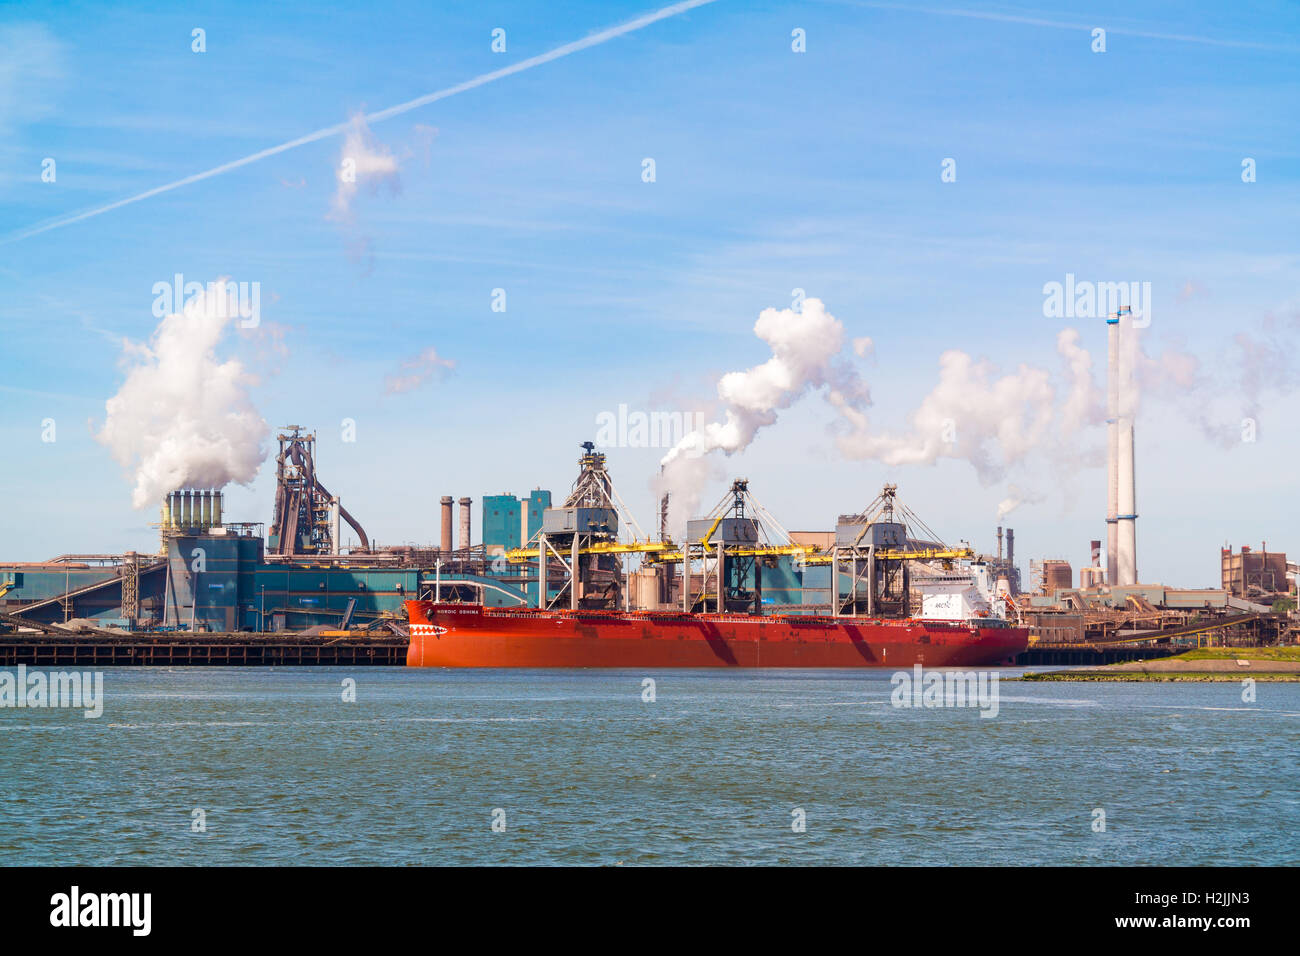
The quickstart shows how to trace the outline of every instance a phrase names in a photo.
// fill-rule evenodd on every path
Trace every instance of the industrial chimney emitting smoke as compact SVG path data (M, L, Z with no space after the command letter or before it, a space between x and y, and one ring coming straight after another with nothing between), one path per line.
M182 489L170 493L163 499L160 524L164 532L203 533L222 525L223 492L219 490L206 490Z
M1108 468L1107 477L1107 565L1106 582L1112 585L1118 583L1118 435L1119 377L1118 373L1119 357L1119 319L1117 315L1107 318L1108 353L1107 382L1108 397L1107 406Z
M1133 585L1137 583L1135 522L1136 518L1134 428L1133 424L1135 384L1132 358L1134 347L1131 308L1125 307L1107 317L1108 337L1108 424L1109 454L1108 459L1107 582L1112 585Z

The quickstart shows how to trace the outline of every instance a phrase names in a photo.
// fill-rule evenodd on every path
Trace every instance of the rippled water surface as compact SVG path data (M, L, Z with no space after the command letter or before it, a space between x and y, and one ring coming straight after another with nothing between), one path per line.
M169 669L106 669L104 715L88 721L80 711L0 709L0 864L288 864L708 864L1203 864L1300 864L1300 684L1258 684L1256 703L1243 703L1239 684L1001 684L999 715L985 720L976 709L902 709L891 706L888 672L409 671L401 668ZM641 699L646 673L656 679L656 701ZM356 703L342 701L344 678L356 679ZM207 832L191 832L195 808L205 811ZM1097 808L1105 811L1106 832L1093 832ZM795 809L806 816L806 832L792 830ZM491 829L496 809L504 811L505 832Z

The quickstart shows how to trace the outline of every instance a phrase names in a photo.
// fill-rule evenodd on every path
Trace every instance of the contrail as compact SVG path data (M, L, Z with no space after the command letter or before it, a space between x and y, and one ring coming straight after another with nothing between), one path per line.
M716 0L684 0L599 32L498 70L483 74L461 83L366 115L365 120L369 123L379 122L455 95L590 48L709 3ZM350 120L314 132L204 171L94 209L52 220L9 235L0 240L0 244L14 242L106 213L111 211L224 173L301 146L340 134L351 126Z

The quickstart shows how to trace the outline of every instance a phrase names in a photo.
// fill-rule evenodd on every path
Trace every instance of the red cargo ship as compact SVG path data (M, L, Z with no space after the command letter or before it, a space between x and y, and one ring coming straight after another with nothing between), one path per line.
M1028 646L1028 630L993 618L969 621L885 620L858 617L770 616L673 612L623 612L588 610L542 610L406 600L410 632L407 666L440 667L627 667L650 668L685 667L839 667L986 666L1005 664Z

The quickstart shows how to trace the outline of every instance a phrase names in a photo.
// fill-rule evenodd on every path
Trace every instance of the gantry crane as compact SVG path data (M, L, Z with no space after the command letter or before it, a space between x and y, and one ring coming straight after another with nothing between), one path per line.
M831 570L832 616L897 614L906 617L910 612L910 563L917 561L940 561L948 569L955 560L972 558L975 552L967 546L949 547L913 512L897 499L897 485L887 483L869 506L859 514L841 516L837 523L835 543L829 554L823 553L806 559L809 564L830 564ZM840 574L849 574L848 591L841 593Z

